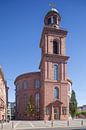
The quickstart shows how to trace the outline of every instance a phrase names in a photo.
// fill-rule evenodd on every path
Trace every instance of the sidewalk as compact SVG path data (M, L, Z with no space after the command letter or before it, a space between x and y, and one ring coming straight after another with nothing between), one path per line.
M75 127L85 127L86 129L86 120L71 120L69 121L56 121L50 122L52 121L46 121L46 123L43 121L10 121L8 124L8 122L1 124L0 122L0 130L25 130L30 129L45 128L67 128L72 127L70 128Z

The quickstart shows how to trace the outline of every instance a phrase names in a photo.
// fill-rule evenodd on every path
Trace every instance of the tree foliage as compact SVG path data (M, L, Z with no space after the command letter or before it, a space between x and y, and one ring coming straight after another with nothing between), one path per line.
M33 96L30 96L29 101L27 105L26 111L28 115L29 113L29 116L34 116L36 112L35 105L34 101Z
M81 114L86 116L86 111L82 111Z
M86 111L77 111L76 113L76 117L79 118L86 118Z
M72 90L71 97L69 105L69 111L71 115L72 119L73 118L76 116L77 108L77 103L76 96L74 90Z

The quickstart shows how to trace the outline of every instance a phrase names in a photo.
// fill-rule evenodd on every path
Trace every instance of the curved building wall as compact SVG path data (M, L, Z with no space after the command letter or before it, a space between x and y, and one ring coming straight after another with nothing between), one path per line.
M15 81L16 89L16 118L19 119L25 119L23 120L32 118L27 114L26 110L27 106L27 105L29 102L30 97L32 96L35 104L35 99L36 93L40 95L40 91L41 85L40 79L41 75L40 77L40 72L32 72L34 73L29 73L23 74L17 77ZM40 101L39 104L40 106ZM39 118L38 116L37 118Z

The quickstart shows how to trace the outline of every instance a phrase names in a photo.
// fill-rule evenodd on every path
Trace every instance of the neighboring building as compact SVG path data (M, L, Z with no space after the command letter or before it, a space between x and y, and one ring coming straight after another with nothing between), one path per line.
M78 109L77 118L83 118L84 119L85 118L86 120L86 105L81 105L83 106L79 106Z
M16 119L15 118L15 102L8 102L7 115L7 119L12 120Z
M7 120L11 120L11 105L8 101L7 113Z
M1 66L0 67L0 122L2 120L6 120L7 116L7 101L8 93L8 89L4 76L4 74L3 74Z
M83 110L86 111L86 105L83 105Z
M30 118L29 114L26 114L26 108L31 95L32 97L33 95L34 103L35 101L36 112L35 116L32 118L37 120L39 119L52 120L56 119L57 120L65 120L69 118L69 101L71 94L71 87L72 83L71 80L68 79L67 70L67 62L69 58L70 57L66 56L66 41L67 31L64 29L60 28L60 24L61 18L59 13L56 9L52 8L46 15L44 19L44 26L43 31L41 37L40 43L41 53L41 59L39 67L40 71L41 72L35 72L23 74L17 77L14 83L15 83L16 87L16 118L25 120L26 119L30 119Z
M79 106L78 109L78 111L86 111L86 105L82 105L84 106Z

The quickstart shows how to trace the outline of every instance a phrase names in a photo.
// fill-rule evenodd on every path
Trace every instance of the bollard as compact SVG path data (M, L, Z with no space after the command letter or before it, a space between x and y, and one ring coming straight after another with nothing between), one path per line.
M46 124L46 120L44 120L45 125Z
M67 122L67 126L69 126L69 119Z
M14 122L12 120L12 128L14 128Z
M83 119L81 122L81 126L83 126Z
M3 130L3 122L1 122L1 130Z
M53 127L53 120L51 120L51 127Z

